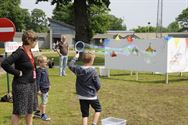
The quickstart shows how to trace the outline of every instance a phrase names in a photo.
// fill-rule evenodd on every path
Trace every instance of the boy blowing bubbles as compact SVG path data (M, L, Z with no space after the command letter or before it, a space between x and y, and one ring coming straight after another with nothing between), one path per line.
M97 93L100 88L100 82L99 77L95 69L93 68L92 67L94 61L95 55L89 52L87 52L83 54L83 61L84 65L82 66L80 66L76 65L76 61L77 61L79 57L79 53L76 54L69 64L69 68L76 76L76 93L79 99L80 104L80 108L82 115L82 125L86 125L88 124L89 110L90 105L95 111L94 117L93 118L92 125L97 125L98 120L101 112L101 106L98 98Z

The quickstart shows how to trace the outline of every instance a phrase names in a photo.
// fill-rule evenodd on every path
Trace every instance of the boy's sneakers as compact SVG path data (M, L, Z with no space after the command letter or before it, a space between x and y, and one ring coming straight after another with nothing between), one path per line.
M33 117L36 118L41 118L40 111L37 111L35 112Z
M51 120L51 118L49 118L46 114L42 114L41 117L42 120L47 121Z

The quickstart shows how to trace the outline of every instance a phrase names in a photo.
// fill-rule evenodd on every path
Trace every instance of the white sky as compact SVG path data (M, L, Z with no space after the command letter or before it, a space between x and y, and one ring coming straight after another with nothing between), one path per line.
M156 26L157 12L157 4L158 0L110 0L111 4L110 5L111 12L109 12L117 17L122 18L124 19L124 23L126 24L128 29L136 28L139 26L147 26L147 23L150 22L152 26ZM168 26L171 22L175 21L175 19L182 11L184 9L188 6L188 0L163 0L163 26ZM52 11L54 7L55 6L50 5L50 2L40 2L39 4L35 4L35 1L37 0L21 0L21 7L29 9L30 11L36 8L42 9L46 14L49 17L53 16L52 15Z

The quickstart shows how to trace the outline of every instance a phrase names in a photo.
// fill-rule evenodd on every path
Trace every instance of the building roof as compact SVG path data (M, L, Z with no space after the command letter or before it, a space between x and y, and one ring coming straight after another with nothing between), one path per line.
M69 28L73 30L75 30L75 27L64 22L56 20L49 18L47 19L51 22L49 23L53 22L63 26Z
M180 32L178 33L169 33L168 36L182 38L188 38L188 33L186 32Z

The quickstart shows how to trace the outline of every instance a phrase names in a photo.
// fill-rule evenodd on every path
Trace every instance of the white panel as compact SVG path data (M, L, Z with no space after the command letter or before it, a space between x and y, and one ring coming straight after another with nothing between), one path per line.
M168 70L166 70L170 73L171 72L187 72L188 70L188 44L185 38L171 38L168 42L168 62L167 60L168 66Z
M16 49L20 46L22 46L22 42L17 42L13 41L15 42L5 42L5 52L10 53L16 51ZM36 48L30 49L33 51L39 51L38 43L38 41L35 47Z
M124 39L118 40L111 39L109 44L106 48L105 51L105 67L109 69L132 70L130 71L146 71L157 72L166 73L167 71L167 41L166 41L162 39L152 39L148 40L134 39L133 42L129 43L128 41ZM112 51L116 51L114 52L118 55L113 57L112 56ZM151 47L149 50L149 46Z

